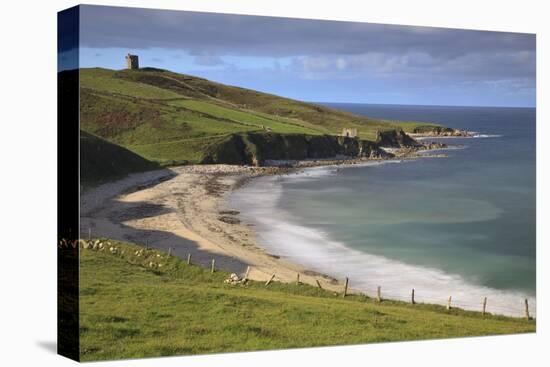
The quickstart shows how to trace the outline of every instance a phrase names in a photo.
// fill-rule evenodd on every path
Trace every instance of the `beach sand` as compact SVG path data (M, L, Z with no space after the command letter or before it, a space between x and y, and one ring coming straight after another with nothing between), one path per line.
M133 242L166 251L170 248L172 254L186 260L189 253L193 263L209 267L213 258L217 268L243 275L250 265L249 279L265 281L275 274L275 280L286 282L295 281L299 272L301 282L316 285L318 280L323 288L341 291L343 282L307 269L267 252L257 244L253 227L239 221L239 215L229 207L226 200L230 192L255 176L280 173L282 169L271 167L250 167L226 165L200 165L179 167L130 175L123 179L85 190L81 196L81 236L86 238L90 230L92 237L105 237L117 240Z
M315 166L350 165L372 164L385 159L373 159L335 158L298 161L271 161L271 166L257 167L218 164L183 166L132 174L122 179L86 189L81 193L80 220L81 238L102 237L137 243L168 252L170 248L173 255L185 259L191 254L192 263L209 267L213 258L217 268L243 276L250 265L249 279L264 281L275 275L274 281L295 282L299 273L301 282L317 286L318 281L324 289L342 292L344 280L334 278L291 262L274 254L268 253L257 241L253 226L240 221L239 213L228 207L227 199L230 193L251 179L262 175L279 174ZM427 151L404 149L396 159L428 158Z

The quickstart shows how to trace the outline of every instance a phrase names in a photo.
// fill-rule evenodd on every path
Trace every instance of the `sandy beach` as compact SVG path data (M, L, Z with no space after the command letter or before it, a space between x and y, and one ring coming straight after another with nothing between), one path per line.
M255 177L282 174L317 166L344 166L372 164L386 159L358 159L343 157L297 161L269 161L266 166L260 167L216 164L183 166L132 174L122 179L86 189L81 193L80 222L81 237L102 237L136 243L165 251L186 260L190 253L193 263L209 267L213 258L217 267L243 276L250 265L249 278L255 280L268 280L275 274L274 280L286 282L296 281L298 273L301 282L341 292L345 279L337 279L288 261L263 249L257 242L253 225L241 222L239 212L228 206L227 199L231 192ZM446 156L424 154L433 149L423 150L393 149L397 160Z
M252 178L261 175L281 173L281 169L273 167L252 167L225 165L203 165L179 167L131 175L121 180L85 190L81 199L81 234L84 238L91 232L92 237L103 237L132 242L167 251L172 248L171 253L185 260L190 253L193 263L209 266L214 258L218 268L243 275L250 265L249 278L256 280L267 280L275 273L275 280L286 282L295 281L299 272L301 282L316 285L318 280L323 288L341 290L342 282L281 259L277 255L268 253L257 244L253 228L241 222L238 213L227 206L226 199L230 192Z
M258 243L253 221L245 222L239 212L228 204L228 198L231 193L254 178L267 175L284 175L317 166L335 166L370 165L389 161L385 159L328 159L300 161L274 161L263 167L228 165L198 165L175 167L129 175L122 179L86 189L81 193L81 237L101 237L131 242L159 249L185 260L191 254L191 262L208 268L214 258L217 268L243 276L249 266L249 279L265 281L275 275L274 281L295 282L299 273L301 282L342 293L347 273L311 264L307 261L301 261L280 253L270 253L268 249L274 246ZM393 158L388 160L398 162L417 159L447 157L436 151L462 148L458 146L440 146L432 143L421 149L392 150ZM472 286L468 288L472 294L481 292L478 298L491 294L492 299L504 299L515 307L516 294L505 294L498 290ZM364 288L368 285L354 277L356 289L350 288L348 292L374 292ZM439 279L448 278L446 274L434 273L424 269L422 273ZM431 303L442 303L445 297L438 295L424 301ZM515 315L522 311L517 309L496 312L505 314ZM468 300L472 297L455 289L454 294ZM429 295L430 286L417 277L417 281L425 285L422 289ZM477 310L478 304L469 305L463 302L460 307ZM359 279L375 279L377 274L364 274ZM395 274L397 283L401 282L400 274ZM416 273L410 269L403 271L409 274ZM391 282L387 273L385 283ZM386 264L386 269L394 269L391 265ZM404 298L394 294L393 299ZM465 288L462 281L459 288ZM364 261L376 261L371 258Z

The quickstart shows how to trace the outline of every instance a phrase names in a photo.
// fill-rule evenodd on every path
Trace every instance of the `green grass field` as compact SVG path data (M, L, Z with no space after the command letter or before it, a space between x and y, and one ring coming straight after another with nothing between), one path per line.
M418 125L430 125L422 122L401 122L373 119L325 107L246 89L224 85L196 77L150 68L118 71L98 68L80 69L80 95L81 129L126 148L148 159L164 164L178 164L182 162L199 163L204 159L208 146L219 141L219 137L246 132L270 132L282 134L331 135L339 134L344 127L357 128L360 139L375 140L377 131L399 128L409 132Z
M218 270L212 275L209 270L185 262L155 250L144 250L143 255L138 257L135 252L144 248L132 244L110 241L119 251L115 255L108 251L82 250L80 261L80 319L81 357L83 361L260 350L442 338L535 332L535 321L488 315L456 309L447 310L442 306L386 301L379 303L364 296L354 295L343 298L339 295L310 286L274 282L266 288L261 282L250 282L245 286L234 286L222 283L228 274ZM148 266L152 261L156 267Z

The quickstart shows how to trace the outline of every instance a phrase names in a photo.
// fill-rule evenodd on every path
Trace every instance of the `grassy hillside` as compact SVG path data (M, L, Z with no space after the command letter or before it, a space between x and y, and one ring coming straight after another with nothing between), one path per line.
M130 173L145 171L159 168L158 164L147 160L140 156L126 149L80 130L80 173L81 181L85 184L90 184L99 183L111 179L121 177Z
M346 112L246 89L224 85L200 78L152 68L119 71L95 68L81 70L81 129L123 146L149 159L165 164L176 164L186 161L198 164L204 158L207 148L225 140L230 134L252 132L270 132L283 134L330 135L340 134L343 127L356 127L361 139L375 140L377 131L399 128L409 131L424 123L400 123L371 119Z
M228 274L218 270L212 275L209 270L186 263L155 250L144 250L139 257L135 252L144 249L135 245L111 241L111 246L118 248L115 255L109 251L82 250L80 262L80 313L81 358L85 361L190 354L195 354L380 342L532 332L537 328L534 321L487 315L455 309L447 310L441 306L385 301L379 303L363 296L336 297L333 293L309 286L274 282L266 288L263 283L251 282L246 286L234 286L222 283Z

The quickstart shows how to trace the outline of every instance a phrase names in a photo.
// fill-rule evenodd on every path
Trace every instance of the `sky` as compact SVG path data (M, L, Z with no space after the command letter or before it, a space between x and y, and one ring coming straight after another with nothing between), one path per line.
M81 6L80 25L80 67L125 68L124 56L128 53L138 54L141 67L150 66L202 77L222 83L249 88L305 101L324 102L480 106L535 107L536 39L534 34L511 33L365 23L283 18L98 6ZM60 64L76 52L60 40Z

